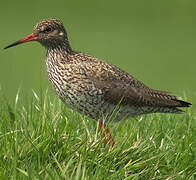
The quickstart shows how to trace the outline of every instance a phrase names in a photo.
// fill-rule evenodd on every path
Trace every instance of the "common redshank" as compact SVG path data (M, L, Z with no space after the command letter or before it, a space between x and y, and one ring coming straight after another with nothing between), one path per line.
M55 91L62 101L71 108L87 116L100 122L100 126L103 130L103 126L102 122L107 122L111 115L115 121L118 121L143 114L154 113L180 113L184 112L178 107L188 107L192 104L178 99L177 96L171 95L168 92L151 89L126 72L115 66L105 62L102 60L87 54L75 51L70 46L65 28L60 20L53 18L51 19L46 19L42 20L36 24L32 33L24 38L9 45L3 49L6 49L19 44L31 41L39 41L46 49L46 67L49 79ZM114 142L110 135L110 140L113 146ZM106 133L109 133L108 129L106 129Z

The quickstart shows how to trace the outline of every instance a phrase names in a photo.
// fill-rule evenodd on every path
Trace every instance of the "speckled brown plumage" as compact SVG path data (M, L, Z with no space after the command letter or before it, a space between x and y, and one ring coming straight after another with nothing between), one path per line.
M65 104L74 109L96 120L107 120L115 110L115 120L117 121L142 114L153 113L157 112L164 113L177 113L184 112L177 107L188 107L192 104L177 99L177 97L163 91L154 90L148 87L141 82L137 80L132 76L117 67L92 56L87 54L74 51L71 49L65 29L62 23L56 19L48 19L40 21L37 25L35 25L33 33L25 38L6 47L8 48L21 43L31 41L39 41L46 49L46 66L49 79L55 91Z

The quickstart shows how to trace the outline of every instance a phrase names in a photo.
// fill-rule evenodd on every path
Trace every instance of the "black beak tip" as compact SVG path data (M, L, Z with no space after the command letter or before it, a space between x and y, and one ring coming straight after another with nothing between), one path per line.
M8 46L7 46L3 48L4 50L10 47Z
M7 49L11 47L15 46L21 43L21 41L17 41L13 43L3 48L3 49Z

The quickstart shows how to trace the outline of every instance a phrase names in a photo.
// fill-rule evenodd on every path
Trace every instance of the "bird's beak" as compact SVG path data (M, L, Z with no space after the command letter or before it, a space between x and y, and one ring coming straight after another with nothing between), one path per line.
M5 49L18 45L23 43L37 40L37 36L33 33L29 35L20 40L17 41L3 48Z

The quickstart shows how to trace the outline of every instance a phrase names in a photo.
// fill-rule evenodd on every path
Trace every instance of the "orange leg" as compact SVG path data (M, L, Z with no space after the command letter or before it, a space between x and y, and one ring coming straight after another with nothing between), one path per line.
M106 125L103 123L101 122L99 123L100 129L103 133L104 143L107 144L108 143L113 147L115 143L114 139L113 139L111 134L109 130L110 129L106 129ZM106 137L109 133L109 137L107 140Z

